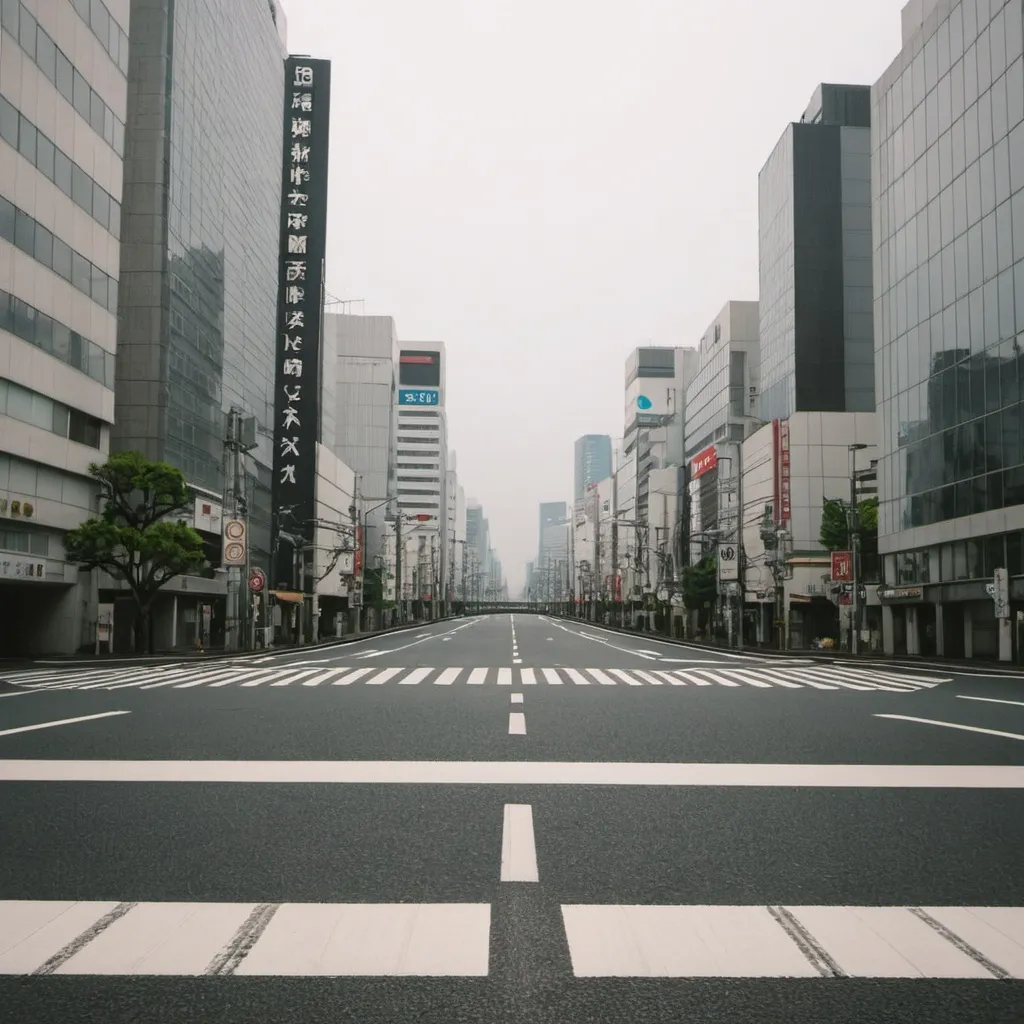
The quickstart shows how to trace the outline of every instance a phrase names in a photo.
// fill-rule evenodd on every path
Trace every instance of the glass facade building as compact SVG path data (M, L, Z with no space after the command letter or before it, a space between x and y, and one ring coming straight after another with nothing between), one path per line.
M578 503L584 499L590 486L610 477L612 472L612 449L610 435L582 435L574 443L574 500Z
M876 368L880 422L880 550L886 555L885 640L888 649L993 656L1001 643L993 602L984 589L997 567L1009 569L1019 610L1024 570L1024 126L1024 31L1021 0L918 1L904 9L902 51L872 90L872 130Z
M269 549L271 447L269 440L273 412L285 45L274 6L242 0L132 0L127 129L129 155L125 162L124 247L116 389L119 415L113 444L165 460L182 469L190 485L216 498L224 494L226 418L231 407L256 420L257 447L247 462L245 490L250 512L250 543L255 564L263 564Z
M823 84L817 89L800 123L789 124L759 175L759 215L761 419L785 418L797 411L871 411L875 410L872 325L870 143L870 87Z

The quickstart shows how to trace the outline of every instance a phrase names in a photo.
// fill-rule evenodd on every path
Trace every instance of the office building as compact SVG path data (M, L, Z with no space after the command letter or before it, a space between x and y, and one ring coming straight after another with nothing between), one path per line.
M797 411L873 411L875 407L871 260L870 87L822 84L799 122L788 125L759 175L759 332L761 374L760 419L785 418Z
M902 50L872 89L872 132L876 359L880 419L879 548L884 560L883 635L886 652L1013 658L1016 619L1024 610L1024 255L1024 49L1021 4L917 1L904 6ZM1008 598L998 609L988 590L999 570L1006 570Z
M587 434L577 439L574 446L574 502L583 501L590 486L608 478L612 472L612 451L611 440L608 435Z
M723 477L732 478L740 469L732 464L738 445L759 426L759 391L760 375L758 335L759 321L758 302L732 301L725 305L700 339L697 371L688 386L686 395L685 458L691 469L689 487L690 533L695 535L718 527L720 499L719 484ZM719 450L724 458L720 464L717 458Z
M233 409L248 426L241 499L248 512L249 563L270 572L271 504L278 313L285 60L284 24L273 3L132 0L122 244L116 389L117 415L111 446L169 462L181 470L198 499L216 512L229 496L224 474L227 413ZM154 612L158 646L192 645L195 641L201 615L209 620L214 644L224 628L226 576L218 573L211 578L179 578L169 583ZM206 532L211 563L220 563L219 525ZM312 442L304 458L313 459Z
M398 420L398 367L399 347L394 319L388 316L362 316L326 313L324 321L325 362L334 368L325 374L325 405L323 423L334 423L329 445L335 454L355 472L360 506L365 519L364 551L368 566L374 564L385 542L385 520L397 512L395 502L388 508L388 499L397 496L396 462L408 463L409 458L398 451L395 444Z
M0 648L6 655L72 653L95 642L97 605L89 577L67 562L61 536L97 512L97 490L88 474L89 463L106 461L113 422L123 167L128 100L129 2L47 4L5 0L0 8L0 607Z
M407 564L414 601L437 601L448 576L448 556L445 538L447 518L446 484L448 447L445 402L445 345L441 342L402 342L399 354L398 387L398 414L396 444L396 488L398 509L408 524L408 539L413 545Z

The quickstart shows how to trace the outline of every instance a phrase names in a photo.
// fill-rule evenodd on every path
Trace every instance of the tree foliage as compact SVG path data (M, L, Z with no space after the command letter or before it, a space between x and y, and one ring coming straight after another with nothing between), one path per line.
M202 537L182 520L172 518L189 506L191 498L181 471L166 463L149 460L136 451L112 454L105 464L90 464L89 473L99 484L103 507L99 517L92 517L65 536L67 559L86 568L99 568L127 584L137 607L136 630L136 652L152 642L148 631L150 610L156 593L174 577L199 570L206 563Z
M830 551L851 549L848 517L848 504L839 499L825 498L823 504L819 541L825 549ZM878 499L873 497L858 503L858 513L860 548L863 553L872 553L877 550L878 522Z
M683 596L686 607L693 609L701 609L707 603L713 604L717 599L717 561L714 555L708 554L694 565L683 567Z

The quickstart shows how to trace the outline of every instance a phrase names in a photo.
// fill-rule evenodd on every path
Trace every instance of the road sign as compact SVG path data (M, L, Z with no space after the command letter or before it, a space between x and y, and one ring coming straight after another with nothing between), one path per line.
M236 519L230 519L225 522L224 529L224 538L222 564L227 565L244 565L246 561L247 544L246 539L246 524L244 520Z
M250 569L248 580L248 584L250 591L254 594L259 594L264 590L266 583L266 578L262 570L257 567Z
M719 580L723 582L738 581L739 577L739 566L738 547L733 543L726 542L718 544L718 570Z

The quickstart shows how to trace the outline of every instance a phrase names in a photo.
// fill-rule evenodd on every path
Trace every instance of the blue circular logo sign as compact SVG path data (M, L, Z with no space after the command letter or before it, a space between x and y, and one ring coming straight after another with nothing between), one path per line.
M636 400L637 407L641 410L648 410L652 408L652 401L646 395L639 395Z

